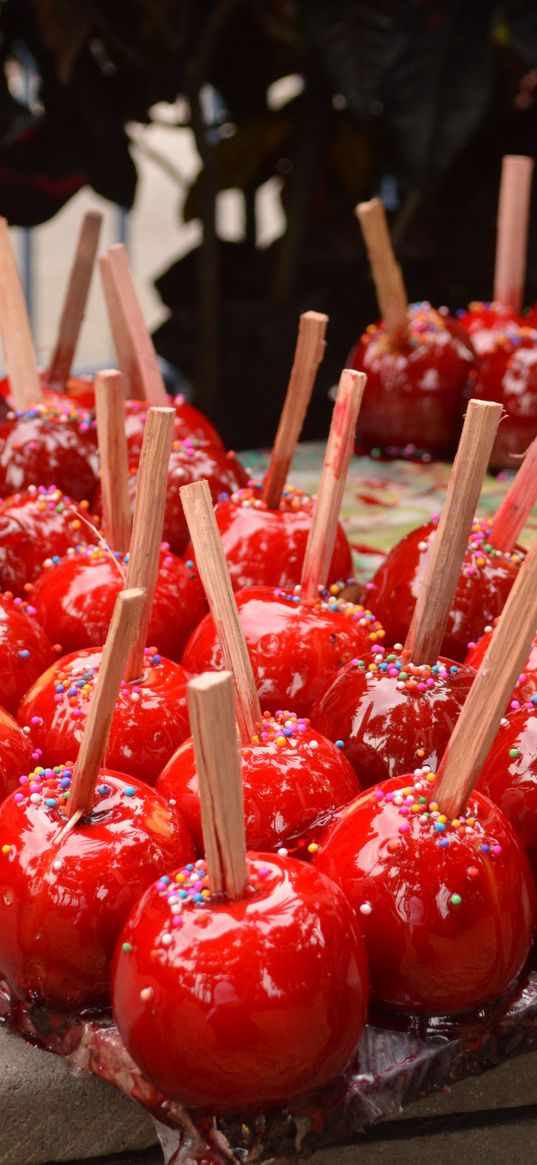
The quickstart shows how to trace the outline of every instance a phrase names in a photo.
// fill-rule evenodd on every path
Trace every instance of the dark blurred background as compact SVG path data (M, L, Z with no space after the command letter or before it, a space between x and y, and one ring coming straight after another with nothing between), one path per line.
M182 96L203 168L196 181L178 199L178 223L198 219L202 225L202 243L174 263L174 240L170 237L170 266L156 285L170 316L154 335L157 350L192 385L192 397L237 449L271 441L289 374L299 312L312 307L330 314L327 349L304 436L325 435L330 410L327 394L359 333L377 314L372 284L352 209L359 200L379 193L385 203L410 297L456 309L473 298L491 298L496 208L502 154L537 152L537 0L302 0L0 0L2 75L0 98L0 211L13 225L33 225L49 219L84 185L128 210L135 199L137 175L130 148L128 124L151 122L153 106ZM280 178L286 232L266 249L256 248L256 190L274 174ZM242 242L223 242L217 236L215 207L219 190L241 190L245 224ZM29 103L13 95L12 71L29 60L38 78L37 98ZM534 187L526 302L537 299L537 183ZM294 76L294 95L277 110L268 101L267 90L276 80Z

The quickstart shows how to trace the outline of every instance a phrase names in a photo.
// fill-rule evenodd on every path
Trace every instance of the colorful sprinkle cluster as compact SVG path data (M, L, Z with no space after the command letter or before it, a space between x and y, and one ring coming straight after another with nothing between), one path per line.
M19 411L10 411L7 415L8 420L19 421L28 421L37 420L48 428L58 424L76 424L80 432L89 432L92 426L92 417L88 411L79 409L71 398L66 398L65 402L58 402L54 404L45 402L36 404L25 410Z
M387 677L395 680L397 689L413 693L419 696L429 693L459 672L459 667L455 664L448 664L440 660L433 664L415 664L411 658L411 652L396 644L393 652L376 643L371 650L372 660L362 659L352 659L350 666L366 673L370 678L381 679Z
M73 719L79 719L85 714L81 705L87 703L91 698L95 682L98 675L98 667L90 666L84 668L84 660L77 656L73 662L73 666L62 667L60 662L54 678L54 702L58 705L67 705L70 709L70 714ZM122 680L120 686L120 694L129 699L133 703L139 702L141 695L141 684ZM161 663L161 657L153 646L144 650L145 664L151 667L158 667ZM41 717L32 717L31 726L37 728L41 726L43 722Z
M275 745L278 749L289 748L295 751L300 743L305 743L313 753L320 747L316 739L305 741L305 735L311 731L309 718L295 715L292 711L279 710L273 714L265 711L257 733L252 736L252 743L256 745Z
M377 803L378 812L398 810L399 823L395 833L387 842L387 851L396 855L407 840L417 841L425 836L432 840L444 851L461 839L478 853L494 858L501 854L502 846L495 839L485 834L478 819L476 809L468 806L457 817L449 819L442 812L437 802L431 798L431 785L436 781L436 773L432 772L428 765L414 770L412 783L398 790L386 790L380 786L373 790L372 795ZM470 865L467 872L471 878L478 877L479 869ZM462 900L458 894L451 897L451 904L458 907Z
M218 499L220 501L231 501L242 508L267 511L269 508L261 496L262 483L252 478L247 486L230 493L220 493ZM287 483L283 490L279 506L279 511L295 511L310 507L314 504L311 496L301 489Z
M320 586L318 599L303 605L339 614L362 627L368 631L371 642L375 643L385 637L384 629L373 613L367 608L344 597L346 587L355 585L354 578L332 584L329 588ZM274 588L274 596L298 605L302 604L301 591L301 586L297 585L292 592L281 588Z
M447 309L434 309L428 301L421 301L409 305L407 313L408 333L408 347L415 348L425 345L444 345L454 342L448 324L448 314ZM387 333L384 321L368 325L362 337L362 343L366 345L374 341L388 352L392 346Z
M20 777L18 789L12 794L14 803L24 808L28 803L35 806L42 806L51 811L56 810L62 811L70 795L73 772L73 764L61 764L52 768L37 765L33 771ZM102 781L96 785L94 796L96 805L105 798L117 792L124 798L130 801L140 791L135 785L115 780L114 787ZM1 852L6 856L13 850L13 845L4 845Z
M160 876L154 884L154 888L158 896L167 906L169 915L164 927L156 938L151 958L156 959L173 944L173 931L183 928L185 913L194 914L194 922L202 926L210 922L210 914L208 908L222 901L222 896L211 893L207 862L202 858L193 863L189 863L173 874ZM264 889L272 869L263 862L248 862L248 881L243 895L250 898ZM130 953L133 949L131 942L125 942L122 947L123 953Z
M14 609L23 612L34 619L36 615L36 609L32 606L30 602L14 595L11 591L8 590L0 593L0 601L4 604L12 605ZM26 655L22 658L29 658L31 652L27 651Z

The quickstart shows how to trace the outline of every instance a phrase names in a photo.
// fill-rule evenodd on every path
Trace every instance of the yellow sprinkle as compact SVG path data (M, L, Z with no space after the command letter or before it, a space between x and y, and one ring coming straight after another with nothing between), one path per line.
M181 873L180 873L175 876L175 878L176 882L180 883L184 883L186 879L185 875Z
M286 745L286 737L284 736L277 736L275 740L276 745L280 747Z
M308 852L310 853L314 853L318 851L319 847L317 843L311 842L308 846Z
M6 855L10 853L12 848L12 846L8 844L4 844L2 847L2 854Z
M476 565L480 567L484 567L486 560L482 557L478 557L476 560Z
M447 817L444 815L439 815L437 819L439 823L447 823Z

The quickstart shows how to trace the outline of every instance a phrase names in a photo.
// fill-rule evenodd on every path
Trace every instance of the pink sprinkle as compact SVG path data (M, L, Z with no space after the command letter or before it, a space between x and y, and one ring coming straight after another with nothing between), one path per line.
M399 831L400 833L404 833L408 832L410 827L408 822L402 822L399 827Z

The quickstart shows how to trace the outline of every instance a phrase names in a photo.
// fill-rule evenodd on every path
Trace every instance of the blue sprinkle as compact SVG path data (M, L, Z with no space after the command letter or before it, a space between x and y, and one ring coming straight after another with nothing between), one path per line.
M30 651L27 649L23 649L19 651L19 655L21 659L28 659L30 656Z
M189 559L190 560L186 560L185 565L187 568L191 569L194 567L194 563L193 560Z
M345 747L345 743L343 740L339 739L335 741L335 744L337 748L342 749Z
M124 790L124 795L128 797L132 797L132 796L136 795L136 788L133 786L126 786Z
M487 853L491 852L490 851L490 846L486 843L482 845L482 852Z
M60 788L62 789L68 789L71 783L71 778L69 777L65 777L64 775L60 781Z
M442 832L442 834L445 830L445 824L437 821L435 821L434 829L438 832Z
M46 799L45 803L48 807L52 808L56 807L57 803L57 801L55 798L51 797Z
M97 791L99 794L104 796L110 792L110 787L105 784L102 784L98 786Z
M448 838L444 837L440 838L438 843L441 848L443 848L447 847L449 843Z

